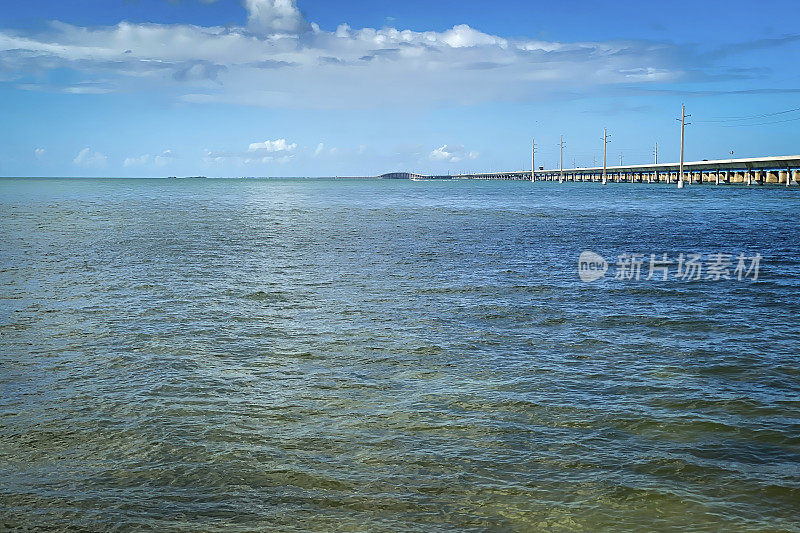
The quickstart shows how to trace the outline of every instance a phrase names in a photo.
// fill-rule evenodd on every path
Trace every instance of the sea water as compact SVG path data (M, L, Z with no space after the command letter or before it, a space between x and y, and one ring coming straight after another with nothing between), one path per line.
M466 181L163 179L1 179L0 184L0 529L212 531L486 531L688 529L709 531L800 530L800 189L758 187L621 184ZM578 257L588 250L608 263L604 277L588 283L578 276ZM728 259L727 270L715 275L710 263L717 256ZM705 270L685 273L693 253ZM649 272L655 259L666 260L669 268Z

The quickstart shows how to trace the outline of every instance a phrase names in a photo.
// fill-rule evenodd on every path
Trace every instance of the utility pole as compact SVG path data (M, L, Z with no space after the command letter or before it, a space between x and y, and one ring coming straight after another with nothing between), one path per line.
M531 177L531 181L535 181L535 138L532 138L532 145L531 162L532 170Z
M602 184L605 185L607 184L607 142L608 144L606 131L604 128L604 140L603 138L604 144L603 165Z
M620 153L620 166L624 165L623 164L623 155L624 154Z
M681 121L681 140L679 172L678 181L678 188L683 188L684 186L683 177L684 179L684 145L686 120L687 116L688 117L692 115L686 115L685 109L685 105L682 105L682 114L680 119L676 119Z
M655 164L658 164L658 146L656 141L655 144L654 152L655 156Z
M560 150L560 173L559 182L563 184L563 156L564 144L563 135L561 135Z

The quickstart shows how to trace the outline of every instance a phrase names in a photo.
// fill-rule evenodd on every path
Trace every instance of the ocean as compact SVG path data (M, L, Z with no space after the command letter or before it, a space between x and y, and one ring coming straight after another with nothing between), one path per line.
M269 179L4 179L0 187L0 529L86 531L597 531L601 530L800 531L800 232L799 188L625 184L460 181ZM593 282L578 274L581 253L593 252Z

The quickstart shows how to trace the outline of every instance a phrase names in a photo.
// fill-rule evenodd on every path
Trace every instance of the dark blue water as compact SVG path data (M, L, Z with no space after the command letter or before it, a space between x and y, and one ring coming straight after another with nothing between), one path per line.
M607 530L800 531L800 237L797 230L800 189L731 187L577 183L276 180L2 180L0 188L0 529L212 531L314 530L361 531ZM733 255L762 256L757 279L645 280L651 255L696 253ZM578 279L578 255L591 249L612 263L605 278L588 284ZM645 254L642 279L613 279L619 254Z

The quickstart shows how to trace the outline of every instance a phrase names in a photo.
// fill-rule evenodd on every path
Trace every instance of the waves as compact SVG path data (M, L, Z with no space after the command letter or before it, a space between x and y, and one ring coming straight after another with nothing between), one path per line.
M304 530L471 531L602 530L798 530L796 502L800 500L800 374L797 363L798 240L781 223L793 217L793 198L755 197L744 189L696 200L688 211L671 189L535 189L516 183L449 183L433 191L418 184L232 180L224 186L205 184L106 182L101 195L86 181L60 183L61 196L26 181L27 194L1 197L0 232L14 245L0 250L0 301L7 310L0 317L0 529L224 531ZM742 249L780 252L760 283L605 281L585 285L577 278L576 259L583 248L615 253ZM703 229L701 233L667 232L655 212L667 213L675 227ZM743 221L724 215L742 211Z

